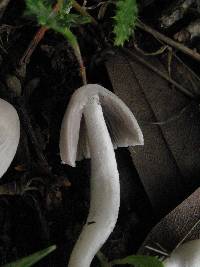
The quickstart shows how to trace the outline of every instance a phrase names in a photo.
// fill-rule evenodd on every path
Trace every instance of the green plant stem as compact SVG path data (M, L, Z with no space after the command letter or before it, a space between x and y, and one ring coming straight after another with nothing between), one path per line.
M73 33L72 33L70 29L66 28L64 30L57 27L54 27L54 30L60 33L68 40L74 51L74 53L79 64L80 68L80 74L82 78L83 84L86 85L87 83L86 71L82 57L79 45L77 40ZM82 15L88 16L86 11L86 13L83 12L84 9L77 3L78 2L73 1L73 6L75 5L80 11L78 12ZM63 4L63 0L58 0L58 5L62 5Z
M80 68L80 74L82 78L83 84L86 85L87 83L86 69L84 64L80 49L80 47L76 38L70 29L66 28L63 30L58 29L60 28L55 28L55 30L65 36L66 39L68 40L74 51L74 53L79 64ZM97 23L96 22L93 17L89 15L89 13L82 8L76 1L73 1L73 6L81 15L90 17L90 18L93 23ZM63 2L63 0L58 0L58 5L62 6Z
M55 27L54 26L54 30L60 33L68 40L74 51L74 53L79 64L80 68L80 74L82 78L83 84L86 85L87 83L86 71L85 68L81 53L79 45L77 40L73 33L69 30L71 29L66 28L63 30L59 28Z
M58 8L60 10L63 8L64 0L57 0Z
M97 25L98 25L98 22L86 11L87 10L83 8L78 2L74 0L72 4L73 8L81 14L81 15L89 17L91 20L92 24Z
M68 28L62 29L59 28L54 25L53 29L61 34L68 40L74 51L74 53L80 67L80 74L84 85L86 85L87 84L86 71L82 57L79 45L77 40L73 33ZM37 32L28 47L21 59L19 63L20 66L28 63L32 54L36 48L37 46L44 36L44 35L49 29L48 27L42 26ZM88 13L83 11L84 10L78 3L74 3L75 7L76 5L76 11L78 8L78 12L83 15L88 16L90 17L91 21L95 21ZM58 12L63 6L63 0L57 0L57 2L53 8L53 12Z
M19 62L19 66L21 66L25 64L28 64L30 60L30 58L38 45L43 38L46 32L47 30L48 32L48 28L44 26L43 26L39 28L39 29L34 36L30 43L28 47L25 51L22 57ZM58 0L58 1L53 8L53 12L58 12L59 8L59 5L61 5L61 1L64 1L62 0Z
M76 57L78 62L79 62L80 70L80 74L82 78L83 84L86 85L87 83L86 68L85 68L81 53L80 48L77 42L77 45L72 49L74 49L74 53Z

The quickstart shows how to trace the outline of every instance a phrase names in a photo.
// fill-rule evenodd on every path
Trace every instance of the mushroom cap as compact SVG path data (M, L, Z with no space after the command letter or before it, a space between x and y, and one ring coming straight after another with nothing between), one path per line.
M60 153L62 162L75 167L75 162L84 158L90 158L90 152L87 137L87 131L84 120L83 112L84 108L96 94L99 98L99 102L102 108L104 116L114 148L121 147L125 147L139 145L144 145L143 135L135 117L123 101L113 93L98 84L89 84L81 87L73 94L69 103L62 122L60 137Z
M199 267L200 265L200 239L195 239L197 240L192 240L187 242L183 244L172 252L171 256L168 258L163 262L165 267Z
M14 107L10 104L2 99L0 99L0 178L2 177L5 172L6 172L12 161L16 153L17 147L19 142L20 134L20 124L18 115Z

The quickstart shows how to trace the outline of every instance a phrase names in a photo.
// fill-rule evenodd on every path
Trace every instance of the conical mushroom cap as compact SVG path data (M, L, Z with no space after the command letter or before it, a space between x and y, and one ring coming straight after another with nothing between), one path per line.
M5 101L1 99L0 100L0 178L2 177L5 172L6 172L12 161L16 153L17 147L19 142L20 132L20 124L18 115L15 109L12 105Z
M135 117L130 110L121 99L111 92L98 84L89 84L77 89L72 96L64 116L62 123L60 137L60 153L62 162L75 167L75 161L85 158L90 158L90 153L87 138L87 132L84 121L83 110L91 98L98 94L100 104L101 104L104 116L113 144L113 148L121 147L125 147L139 145L144 145L143 135Z

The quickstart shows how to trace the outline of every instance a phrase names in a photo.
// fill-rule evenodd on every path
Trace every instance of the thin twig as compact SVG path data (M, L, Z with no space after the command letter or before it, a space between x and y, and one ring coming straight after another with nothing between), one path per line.
M39 29L34 36L34 37L31 41L28 47L24 53L22 57L19 62L19 66L21 66L25 64L28 64L32 55L39 43L43 38L45 34L48 29L49 28L44 27L40 27Z
M73 8L81 14L81 15L89 17L91 20L92 24L97 25L98 25L98 22L93 18L95 17L93 17L88 13L86 9L82 7L79 3L74 0L72 6L73 4Z
M73 46L74 52L74 53L79 64L80 70L80 74L82 78L83 84L84 85L88 84L87 83L87 79L85 66L83 60L80 49L78 42L74 48Z
M49 29L47 27L43 26L39 28L34 37L30 43L24 54L20 60L19 63L20 67L21 66L25 64L28 64L32 55L39 43L43 38L45 34ZM79 64L80 68L80 74L82 78L83 84L85 85L87 84L86 71L85 67L81 54L80 49L78 44L77 43L76 47L73 47L75 55ZM97 24L97 23L93 17L86 11L75 1L73 3L73 7L81 14L84 16L86 16L90 17L91 21L93 24ZM58 0L54 7L52 12L58 12L61 7L62 9L62 0Z
M34 36L25 52L24 53L22 57L19 62L20 67L21 66L25 64L28 64L30 60L30 58L38 45L43 38L45 34L48 30L48 28L44 26L43 26L39 28L39 29ZM52 12L57 12L59 8L59 3L56 3L54 7Z
M152 52L147 52L142 49L135 43L134 46L136 50L140 53L145 56L153 56L161 54L167 49L168 49L168 54L170 54L170 56L168 56L168 72L171 79L171 68L172 56L181 64L182 64L185 69L190 73L191 79L189 79L192 85L193 89L195 89L194 93L198 94L199 96L199 92L198 85L194 83L193 79L192 81L192 76L199 82L200 82L200 78L189 66L185 64L175 52L173 52L172 48L168 45L164 45L164 43L160 40L158 40L162 45L160 49L156 51Z
M185 54L189 55L189 56L198 61L200 61L200 54L196 52L196 51L189 48L175 41L159 32L149 26L138 20L137 25L137 27L153 35L155 38L160 40L167 44L168 44L173 47L179 50Z
M144 65L148 68L150 69L169 82L175 86L181 92L185 95L190 98L195 98L195 97L192 92L185 88L174 80L172 79L166 74L159 70L151 64L141 57L140 57L135 54L131 52L127 49L125 48L121 48L121 51L126 55L133 58Z
M159 48L158 50L151 52L147 52L142 49L135 43L134 44L134 48L140 53L145 56L153 56L160 55L165 52L165 50L169 49L169 46L168 45L164 45Z
M145 248L147 248L147 249L158 253L167 257L169 256L169 254L161 250L154 248L150 246L146 245Z

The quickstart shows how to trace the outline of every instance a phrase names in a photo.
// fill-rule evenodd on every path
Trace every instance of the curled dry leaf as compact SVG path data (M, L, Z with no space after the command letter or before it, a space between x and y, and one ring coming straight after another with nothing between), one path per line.
M199 154L200 132L200 123L199 108L180 92L174 88L170 87L168 82L163 79L155 72L149 69L142 63L135 59L120 53L107 61L106 65L113 88L114 92L126 103L135 115L140 123L144 137L145 145L133 149L129 148L134 163L151 203L156 216L161 218L176 206L199 186L199 179L200 159ZM197 81L196 77L184 69L179 65L179 67L173 65L172 74L177 80L187 86L192 90L192 82L190 84L188 77L191 76L191 81ZM165 74L166 70L161 62L155 57L142 56L132 49L130 51L146 61Z

